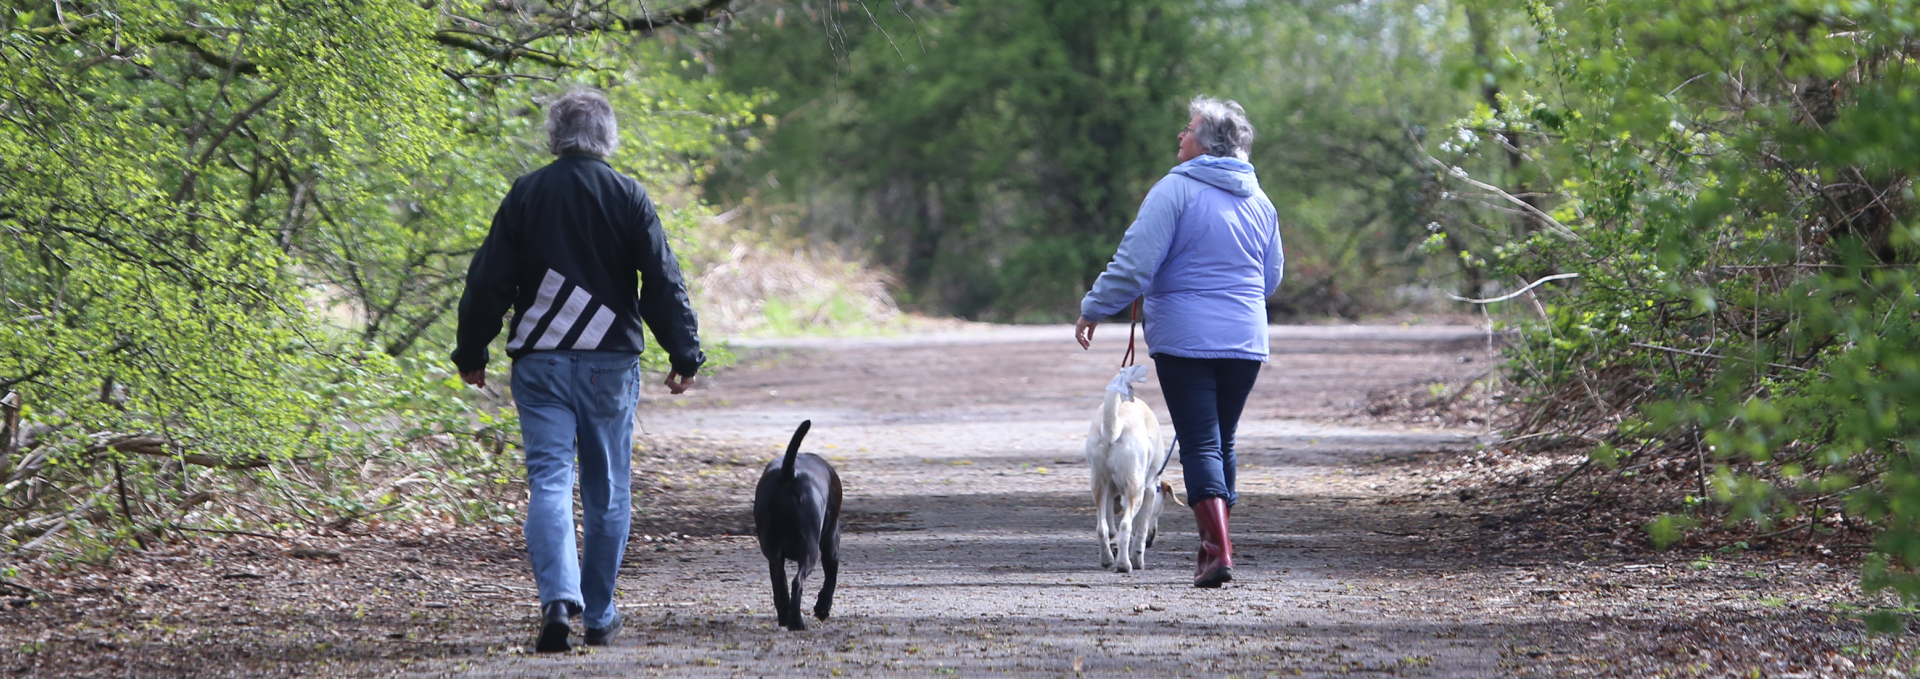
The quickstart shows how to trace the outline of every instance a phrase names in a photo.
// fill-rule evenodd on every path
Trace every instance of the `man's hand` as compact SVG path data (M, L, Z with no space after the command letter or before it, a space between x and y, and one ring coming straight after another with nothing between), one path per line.
M671 372L666 378L664 383L672 394L680 394L684 392L692 386L696 380L696 376L683 376L676 372Z
M465 383L483 389L486 387L485 369L470 371L461 371L460 376Z
M1083 349L1090 349L1090 344L1093 336L1094 330L1099 322L1081 318L1075 323L1075 338Z

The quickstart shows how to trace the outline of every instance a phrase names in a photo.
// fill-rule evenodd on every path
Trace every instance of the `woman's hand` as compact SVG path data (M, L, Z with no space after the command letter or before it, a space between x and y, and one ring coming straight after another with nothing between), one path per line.
M1090 345L1093 335L1094 329L1099 322L1081 318L1075 324L1075 337L1083 350L1090 349Z
M668 388L671 394L677 395L683 393L694 384L696 377L691 375L687 376L683 376L677 372L671 372L667 377L664 383Z

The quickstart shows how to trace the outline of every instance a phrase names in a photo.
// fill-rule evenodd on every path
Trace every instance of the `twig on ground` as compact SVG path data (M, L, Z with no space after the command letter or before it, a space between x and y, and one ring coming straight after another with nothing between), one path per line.
M617 604L617 608L653 608L684 607L697 605L698 602L690 602L663 602L649 603L627 604ZM533 602L526 605L539 605L538 602Z
M1697 427L1694 432L1694 450L1696 461L1695 473L1697 485L1701 498L1709 497L1708 486L1705 476L1705 470L1707 462L1705 456L1705 447Z
M37 595L38 591L31 587L6 579L0 579L0 592L13 592L22 597L31 597Z
M214 534L247 536L292 542L293 538L253 532L219 529L210 529L171 524L169 527L175 530L207 533Z
M1593 458L1589 457L1567 473L1561 477L1548 488L1549 493L1556 491L1570 479L1586 469L1590 466Z
M344 530L355 521L361 520L396 510L406 506L405 501L370 511L344 515L326 525L336 530Z
M67 527L70 522L70 517L61 519L38 537L15 550L16 553L21 553L37 551L41 544L45 543Z
M1816 524L1812 520L1799 525L1761 535L1738 540L1735 542L1746 541L1757 541L1770 539L1776 537L1792 532L1808 528Z
M292 549L287 552L287 556L295 558L329 560L337 563L345 561L344 555L337 551L304 546Z

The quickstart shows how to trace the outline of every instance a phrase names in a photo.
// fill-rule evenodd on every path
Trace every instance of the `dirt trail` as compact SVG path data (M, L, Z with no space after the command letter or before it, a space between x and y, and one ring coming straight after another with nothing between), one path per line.
M1429 452L1472 446L1477 432L1340 424L1370 388L1471 380L1490 366L1484 332L1460 327L1276 328L1274 361L1263 374L1240 433L1242 502L1235 512L1237 580L1222 591L1189 587L1195 532L1190 513L1168 512L1145 571L1122 575L1099 569L1082 447L1086 423L1115 365L1125 328L1105 327L1093 353L1077 350L1065 326L894 338L766 342L743 348L743 365L712 377L688 399L654 394L641 419L651 444L692 446L715 441L770 457L803 417L816 422L806 448L833 458L847 483L845 559L833 618L801 634L775 629L764 565L750 537L734 535L659 546L636 542L620 600L630 622L620 643L591 652L543 658L518 654L415 669L466 676L836 676L1017 675L1253 676L1369 672L1406 676L1471 677L1511 675L1527 658L1529 610L1553 604L1519 589L1461 593L1455 580L1486 565L1466 553L1418 541L1433 522L1452 517L1441 505L1404 502L1409 482L1397 462ZM689 508L644 503L636 533L701 520L739 532L754 464L728 472L731 491ZM658 476L663 489L701 482ZM1165 419L1156 387L1143 392Z
M1750 550L1742 543L1650 552L1642 526L1621 501L1656 484L1628 469L1559 487L1584 458L1579 451L1475 450L1477 432L1389 425L1362 412L1416 421L1471 420L1477 406L1442 413L1428 406L1491 368L1486 336L1471 327L1276 327L1275 356L1254 394L1240 435L1242 504L1235 510L1236 581L1221 591L1188 587L1195 536L1190 513L1169 513L1145 571L1122 575L1099 569L1081 437L1119 356L1125 328L1104 328L1094 353L1073 347L1066 326L879 338L756 343L684 398L650 393L636 447L634 533L618 600L630 622L616 646L556 656L528 655L537 610L515 510L466 525L432 517L266 534L186 535L94 565L0 557L0 674L31 677L546 676L1092 676L1749 677L1920 676L1920 637L1867 634L1860 613L1899 602L1889 594L1863 594L1858 563L1814 530ZM774 628L765 570L750 534L749 501L758 472L803 417L816 421L808 448L833 458L847 482L844 583L832 619L800 634Z

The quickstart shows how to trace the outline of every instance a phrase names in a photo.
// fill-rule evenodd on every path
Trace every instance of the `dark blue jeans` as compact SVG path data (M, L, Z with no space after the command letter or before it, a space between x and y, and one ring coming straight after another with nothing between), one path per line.
M1178 438L1188 504L1211 498L1222 498L1228 506L1236 505L1234 434L1247 398L1256 380L1262 364L1258 361L1242 359L1198 359L1154 354L1160 385Z

